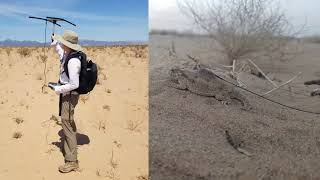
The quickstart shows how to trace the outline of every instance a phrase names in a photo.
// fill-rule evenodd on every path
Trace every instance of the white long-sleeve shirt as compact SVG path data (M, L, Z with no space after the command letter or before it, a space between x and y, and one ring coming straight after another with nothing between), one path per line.
M69 79L68 77L64 70L64 64L67 57L60 45L61 44L56 41L54 41L50 44L56 46L55 48L60 58L60 83L64 85L62 85L55 88L56 93L61 93L64 95L69 94L67 93L79 87L79 78L80 74L81 64L80 60L76 58L71 58L68 62L68 66Z

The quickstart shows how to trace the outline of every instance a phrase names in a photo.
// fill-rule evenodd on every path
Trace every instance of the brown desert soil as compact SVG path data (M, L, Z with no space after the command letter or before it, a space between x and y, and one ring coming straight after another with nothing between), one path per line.
M210 39L203 37L182 37L166 35L150 35L150 86L149 90L150 114L150 174L152 180L205 179L260 179L264 180L273 179L320 179L320 119L318 115L294 111L264 100L248 93L247 96L253 109L248 111L242 110L239 105L233 105L225 106L213 98L199 96L186 91L178 90L167 86L170 68L175 66L191 68L195 63L186 58L187 54L199 58L203 64L214 67L213 63L225 64L223 58L210 49ZM303 73L289 85L266 96L284 104L311 111L320 112L320 97L310 97L310 91L318 86L304 86L303 81L320 78L320 44L303 43L300 47L301 53L293 59L288 61L253 59L256 64L279 84L283 83L299 72ZM247 85L249 89L259 93L266 92L273 88L266 80L247 73L241 73L241 80ZM226 129L232 137L243 142L243 148L253 155L249 157L236 151L228 142L225 133ZM170 55L168 49L172 49L172 42L174 42L176 57Z
M60 118L58 114L58 96L47 86L42 93L42 86L44 82L44 68L42 48L24 47L0 47L0 79L1 83L0 96L0 117L1 121L0 152L0 179L11 180L23 179L44 180L52 180L63 179L74 180L115 179L134 180L148 177L148 68L148 46L115 46L113 47L84 47L88 57L94 60L99 65L99 82L91 93L87 95L81 95L75 111L75 119L78 131L78 157L80 164L80 171L64 174L58 173L58 166L64 163L63 155L60 150L62 144L61 139L63 134L59 125ZM52 47L48 52L46 77L47 82L57 82L59 75L59 58Z

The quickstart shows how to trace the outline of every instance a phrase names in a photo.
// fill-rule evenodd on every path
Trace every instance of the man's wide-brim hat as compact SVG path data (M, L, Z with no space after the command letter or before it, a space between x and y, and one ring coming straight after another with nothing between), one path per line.
M78 51L82 51L82 49L80 45L78 43L78 35L74 32L70 30L65 30L62 36L60 35L55 35L54 34L53 39L58 41L59 42L60 42L66 46L74 50Z

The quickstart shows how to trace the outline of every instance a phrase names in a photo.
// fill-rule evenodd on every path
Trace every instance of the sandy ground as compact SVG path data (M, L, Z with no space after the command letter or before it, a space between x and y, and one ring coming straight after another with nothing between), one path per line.
M46 180L63 179L73 180L103 179L140 180L148 178L148 46L129 46L127 47L92 47L84 49L88 57L94 59L99 67L99 83L90 94L81 96L75 111L75 118L78 131L78 156L81 172L74 172L67 174L58 173L58 166L64 163L62 152L60 151L62 134L61 127L55 122L56 117L60 122L58 115L58 96L51 90L46 87L42 93L42 86L44 82L44 68L42 48L0 48L0 79L1 83L0 94L0 119L2 124L0 128L1 133L0 140L0 179L12 180L23 179ZM47 69L46 78L47 82L55 82L58 78L59 63L58 56L52 48L47 53Z
M249 111L241 110L239 105L225 106L213 98L199 96L186 91L179 90L168 87L166 82L169 76L168 72L172 66L193 67L194 63L186 58L187 54L197 57L204 64L214 67L214 63L224 64L223 58L211 50L212 45L208 39L199 37L186 37L150 35L150 84L149 89L150 115L150 178L154 180L201 179L298 179L320 179L320 120L318 115L304 113L287 109L261 99L249 94L247 96L253 109ZM319 68L320 44L307 44L300 47L300 55L289 61L267 61L260 59L253 60L280 85L296 74L302 71L302 75L289 86L285 86L267 97L285 104L306 110L320 112L319 105L320 105L319 97L310 98L309 94L317 85L308 87L303 85L304 80L320 79ZM243 73L242 79L250 89L260 93L268 91L272 88L267 81L256 76ZM234 149L227 141L225 134L225 130L229 131L233 138L243 141L244 148L251 153L251 157L245 156ZM177 57L170 56L168 49L172 47L173 41Z

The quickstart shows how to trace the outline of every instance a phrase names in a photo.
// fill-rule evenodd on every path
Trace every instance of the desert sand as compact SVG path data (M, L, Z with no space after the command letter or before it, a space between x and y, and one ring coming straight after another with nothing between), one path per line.
M94 90L89 95L81 95L75 111L75 118L78 131L78 157L80 164L80 171L64 174L58 173L58 166L64 163L63 155L60 150L62 132L59 123L60 119L58 115L58 96L46 86L42 91L43 82L57 82L59 74L59 63L58 56L52 47L46 52L47 60L43 54L43 49L30 47L6 47L0 48L0 83L0 117L1 121L0 152L0 179L13 180L23 179L46 180L66 179L70 180L117 179L125 180L148 179L148 46L111 46L109 47L86 47L85 51L89 59L93 59L99 66L99 81ZM45 59L46 61L46 80L44 75Z
M211 97L204 97L182 90L175 89L168 86L169 70L173 67L193 68L195 63L186 57L191 55L199 59L201 63L213 68L220 64L227 65L223 57L212 50L215 45L207 37L166 35L151 34L150 39L150 84L149 88L150 114L150 179L156 180L199 179L242 179L246 180L253 179L320 179L320 122L319 115L305 113L288 109L261 99L251 94L247 94L252 110L241 110L241 106L232 104L227 106ZM284 86L280 89L266 96L284 104L311 111L319 112L320 97L310 97L311 90L317 88L317 85L306 86L302 83L307 80L320 79L319 70L320 44L304 42L298 48L299 54L289 61L267 60L260 58L252 60L279 85L300 72L303 73L288 86ZM249 73L242 73L241 79L249 89L259 93L266 92L273 88L266 80ZM228 142L225 133L226 129L232 137L242 142L243 148L250 152L252 156L247 156L236 151Z

